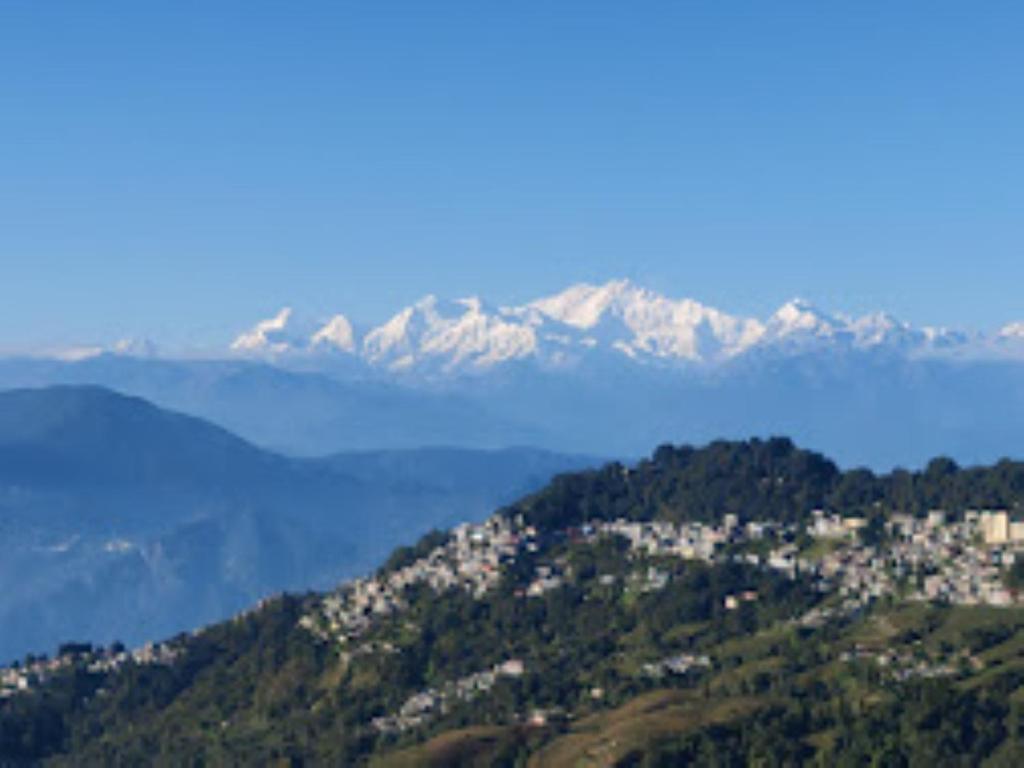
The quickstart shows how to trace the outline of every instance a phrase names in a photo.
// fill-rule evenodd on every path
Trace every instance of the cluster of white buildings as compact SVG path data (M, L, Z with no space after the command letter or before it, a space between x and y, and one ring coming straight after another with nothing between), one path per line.
M967 511L957 520L948 520L944 513L936 511L922 518L901 514L891 516L886 525L887 537L885 544L877 547L862 545L855 536L814 562L799 564L821 577L827 585L845 596L859 597L864 601L890 594L916 600L968 605L1010 606L1018 601L1004 583L1005 570L1024 549L1024 524L1011 521L1007 512Z
M525 673L525 664L520 659L510 659L495 665L491 669L475 673L446 684L440 688L432 688L415 694L406 700L396 714L375 718L372 722L373 727L380 733L398 733L420 726L432 718L447 713L455 704L469 701L481 694L490 691L500 678L519 678Z
M821 592L835 592L844 599L837 605L816 609L804 617L806 626L816 626L838 615L849 615L877 599L892 595L909 599L963 605L1013 606L1019 600L1004 584L1005 568L1024 555L1024 522L1013 521L1007 511L968 511L953 522L942 512L934 511L921 518L897 513L888 519L884 543L876 546L863 543L859 534L868 524L863 517L845 517L815 509L804 531L811 537L825 544L816 555L801 552L796 542L797 527L754 521L741 525L729 514L718 527L699 523L639 522L622 520L592 523L584 528L592 535L618 535L629 541L631 553L655 556L673 556L710 562L720 561L726 556L723 545L768 542L757 551L729 555L733 559L778 571L794 578L799 574L815 578ZM742 601L742 596L731 596L726 607L735 609Z
M891 569L909 585L911 599L968 605L981 604L1007 606L1016 603L1015 597L1004 584L1005 567L1013 564L1018 551L1024 551L1024 524L1011 522L1006 512L968 511L957 521L947 521L942 513L934 512L924 519L901 515L894 516L890 522L892 540L887 552Z
M980 529L984 542L991 545L1020 544L1024 543L1024 521L1012 521L1007 511L969 511L965 516L965 520L976 524Z
M36 668L34 664L33 667L24 669L18 668L5 668L0 671L0 699L6 699L20 692L29 690L50 674L63 668Z
M790 577L811 576L822 592L835 593L841 599L819 606L793 621L813 628L839 617L853 615L878 598L888 596L962 604L1014 605L1016 599L1003 584L1004 569L1024 550L1024 523L1013 522L1005 511L968 512L953 522L937 511L923 518L895 514L888 519L883 544L866 545L859 534L868 523L863 518L842 516L816 510L804 528L761 521L742 523L735 516L727 514L719 525L654 521L594 521L565 533L570 540L592 541L607 535L625 538L632 556L674 557L711 563L733 560L780 572ZM450 540L416 562L381 577L353 581L323 601L321 614L303 619L305 625L322 637L339 641L344 646L365 632L375 619L403 609L405 589L420 583L439 593L460 588L479 598L499 582L502 567L525 551L538 552L542 544L535 529L497 514L481 525L462 525L454 530ZM451 683L412 695L395 714L375 719L372 726L381 733L394 733L414 728L491 688L500 677L522 675L522 662L513 660ZM951 667L894 653L874 654L876 663L901 678L950 674ZM562 587L569 577L561 561L537 564L532 580L517 594L528 599ZM642 666L643 674L656 678L710 668L713 661L706 656L679 654ZM649 563L628 581L642 591L660 590L671 580L668 573ZM725 609L736 609L759 598L756 591L726 596ZM797 542L803 532L819 543L812 551L802 551ZM603 585L615 584L615 576L599 576Z
M677 557L688 560L698 560L710 563L723 561L723 545L767 541L778 544L766 555L750 554L741 559L751 564L766 566L794 573L798 570L797 547L789 541L796 532L795 526L753 520L742 525L735 515L725 515L721 525L711 525L697 522L677 524L665 521L638 522L621 519L609 522L597 521L584 526L583 531L590 537L605 535L619 536L629 541L630 554L663 557Z
M584 532L592 531L597 534L621 536L629 542L631 551L652 556L676 556L686 559L713 560L716 548L727 540L731 532L726 524L720 527L709 526L699 523L689 523L679 524L663 521L635 522L622 519L610 522L597 522L585 527Z
M319 614L303 617L301 624L319 637L346 645L365 633L376 619L398 612L406 606L405 591L421 584L440 594L451 589L463 589L478 598L498 584L502 564L516 557L522 546L536 548L536 531L531 527L515 525L503 515L494 515L482 524L463 524L453 530L450 539L411 564L384 575L359 579L347 583L323 600Z
M839 605L814 610L803 619L811 627L837 615L849 615L874 600L888 595L956 604L1013 605L1017 600L1003 584L1004 570L1024 547L1024 522L1014 522L1005 511L967 512L955 523L938 511L921 518L894 514L887 523L887 542L878 546L863 544L858 533L868 524L862 517L845 517L815 509L803 531L825 545L817 555L808 556L797 548L798 527L757 520L741 524L735 515L725 515L720 525L658 521L593 521L572 532L585 541L608 535L625 538L633 555L684 558L712 563L723 561L726 557L780 572L794 579L798 574L815 578L821 592L837 592L843 599ZM537 530L497 514L480 525L464 524L454 529L449 540L415 562L383 576L353 580L323 600L319 614L303 618L303 625L324 639L333 639L344 645L365 633L376 619L404 609L406 588L422 584L439 593L460 588L479 598L499 583L502 566L523 552L540 550ZM532 581L519 592L522 597L537 597L564 585L566 577L558 563L538 564ZM670 577L651 565L644 580L644 591L661 589ZM746 599L737 594L726 608L736 608ZM755 551L742 551L745 544L760 543Z
M819 589L824 592L837 592L843 597L865 604L894 592L893 575L887 567L887 556L883 550L874 546L866 546L851 538L848 543L821 555L820 559L797 558L797 568L799 572L818 577Z
M0 699L9 698L20 692L30 691L46 683L50 678L79 664L83 664L90 673L112 672L128 664L145 665L170 665L178 655L178 651L166 643L148 643L143 647L132 650L123 649L97 648L77 653L67 653L51 658L42 658L7 668L0 668Z

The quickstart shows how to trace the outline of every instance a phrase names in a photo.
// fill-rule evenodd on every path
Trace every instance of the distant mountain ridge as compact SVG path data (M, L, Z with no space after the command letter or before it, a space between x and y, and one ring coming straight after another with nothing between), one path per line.
M511 306L497 306L478 296L446 300L430 293L376 325L362 324L340 312L321 318L288 306L240 332L221 349L207 348L203 357L265 360L305 369L373 373L434 378L491 372L505 365L526 362L561 371L599 356L664 367L703 368L720 366L748 356L777 356L858 350L912 357L1024 359L1024 320L1011 318L1004 326L989 333L934 326L915 326L882 310L855 317L840 311L828 311L800 297L787 301L767 317L741 316L691 298L673 298L621 278L601 284L578 283L554 294ZM128 338L109 345L73 346L43 355L74 362L108 353L141 357L175 357L174 353L162 354L159 341Z
M335 455L322 459L293 459L265 451L206 421L161 409L143 400L96 387L61 387L0 392L0 538L5 550L0 565L0 658L5 660L79 636L140 643L228 616L262 597L286 589L301 590L371 569L397 544L437 526L478 518L548 481L553 474L587 465L594 460L523 448L498 451L431 449Z
M169 360L108 353L75 361L17 358L0 359L0 389L96 385L143 398L160 406L210 420L262 447L281 452L315 457L348 450L409 449L440 445L493 449L516 445L551 446L550 435L537 426L517 420L466 393L426 391L376 377L340 375L290 369L259 360Z
M225 430L194 417L160 410L140 398L121 396L98 386L55 386L45 391L26 389L0 392L0 479L93 486L110 482L146 486L156 483L160 487L193 486L213 480L223 483L241 474L258 482L264 480L273 463L265 453Z
M917 465L939 452L949 453L962 463L990 462L1017 452L1024 425L1024 323L1010 323L993 334L914 326L883 312L853 318L794 299L765 318L740 317L690 299L673 299L622 280L599 285L584 284L513 307L495 307L478 298L449 301L429 296L371 328L338 314L317 320L286 308L202 359L162 357L147 343L119 343L108 350L84 348L62 358L0 358L0 388L95 384L145 398L161 406L210 420L264 448L291 455L320 456L339 451L410 449L436 444L485 450L525 444L560 452L639 457L651 444L786 434L828 453L845 466L864 464L877 469Z
M514 361L531 361L546 367L564 367L597 355L620 356L641 364L716 366L752 353L789 354L828 350L882 350L901 355L998 355L1024 352L1014 348L1019 324L1010 324L991 337L932 327L916 328L883 312L857 317L828 313L799 298L786 303L766 319L735 316L691 299L671 299L622 279L601 285L577 284L555 295L511 307L493 307L476 297L444 302L431 294L399 312L386 322L359 335L345 315L337 315L308 331L294 325L290 307L242 334L231 344L234 353L279 359L291 356L308 359L330 352L351 356L371 368L408 373L444 375L486 371Z

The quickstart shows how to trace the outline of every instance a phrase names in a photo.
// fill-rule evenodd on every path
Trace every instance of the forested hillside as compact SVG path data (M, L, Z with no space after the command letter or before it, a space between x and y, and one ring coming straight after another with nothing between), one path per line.
M536 524L555 527L576 524L590 518L607 519L623 516L638 520L714 521L729 513L744 519L769 519L781 522L802 521L815 508L840 510L847 514L900 513L921 514L933 509L962 510L970 507L1018 509L1024 502L1024 463L1005 460L991 467L960 468L949 458L936 458L922 471L899 470L880 476L862 468L843 472L822 455L798 449L786 438L740 442L719 441L702 448L663 446L649 459L629 468L615 463L596 470L564 475L514 508Z
M1024 466L1012 462L967 471L938 459L921 472L880 476L839 470L824 458L781 439L662 449L633 468L617 465L557 478L544 490L502 510L485 522L436 533L396 553L374 576L344 584L331 593L279 597L229 622L171 640L149 655L127 655L119 649L72 648L48 667L38 683L0 703L0 754L9 762L156 764L589 765L1018 765L1024 755L1024 610L1016 600L1015 541L990 542L980 507L1020 508Z

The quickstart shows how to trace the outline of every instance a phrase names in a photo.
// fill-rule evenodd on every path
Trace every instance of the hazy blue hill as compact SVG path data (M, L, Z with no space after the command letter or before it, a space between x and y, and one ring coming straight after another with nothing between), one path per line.
M338 453L327 460L332 467L346 475L370 483L382 481L414 488L430 488L436 490L473 489L487 491L497 485L510 488L507 501L522 497L524 487L535 489L551 478L552 469L569 471L595 462L594 457L554 453L550 451L523 447L494 450L481 450L447 447L430 447L419 449Z
M314 588L374 567L392 548L435 527L484 516L494 508L546 483L555 473L584 466L590 460L527 450L485 452L445 449L334 456L323 460L287 458L261 449L206 421L160 409L145 401L96 387L59 386L0 393L0 537L5 549L0 568L0 659L10 659L32 650L45 650L70 637L141 642L221 618L276 590Z
M104 355L71 364L53 360L12 358L0 360L0 388L41 387L57 384L96 385L144 398L163 407L208 419L261 446L291 454L317 456L344 450L409 449L433 444L494 448L510 445L546 445L552 436L544 429L506 416L499 405L479 401L473 395L415 390L371 375L337 378L318 372L286 370L262 363L239 361L160 360L113 355Z
M267 479L264 473L282 470L282 463L226 431L199 419L162 410L138 398L122 396L100 387L59 386L54 388L17 390L0 393L0 478L52 487L90 486L113 483L165 487L194 487L242 476L257 482Z
M545 368L523 361L450 379L431 380L370 370L289 370L258 362L171 360L105 355L75 363L41 360L0 359L0 388L90 383L141 397L160 406L207 419L260 446L294 455L325 455L333 452L408 449L437 445L492 449L513 445L532 445L563 453L640 457L654 444L782 434L826 452L842 466L866 465L879 470L919 465L941 452L963 463L988 463L1016 453L1024 419L1024 364L1014 360L919 359L880 350L830 349L787 355L752 354L712 368L659 366L656 361L636 363L622 355L597 357L568 368Z
M912 360L891 355L848 350L789 356L747 358L710 370L675 370L600 361L566 372L513 368L454 387L461 395L497 405L512 423L541 423L555 438L543 444L560 451L589 450L607 455L641 456L653 445L668 442L700 443L723 438L733 439L781 434L826 453L842 466L869 466L877 470L919 466L941 452L964 464L989 463L1019 452L1019 436L1024 428L1024 365L1013 361L947 360Z

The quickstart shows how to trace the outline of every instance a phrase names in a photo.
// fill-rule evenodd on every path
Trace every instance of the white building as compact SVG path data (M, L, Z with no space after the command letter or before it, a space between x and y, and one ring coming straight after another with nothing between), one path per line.
M980 521L983 538L986 544L1003 544L1010 540L1010 525L1008 513L1004 511L986 511L981 514Z

